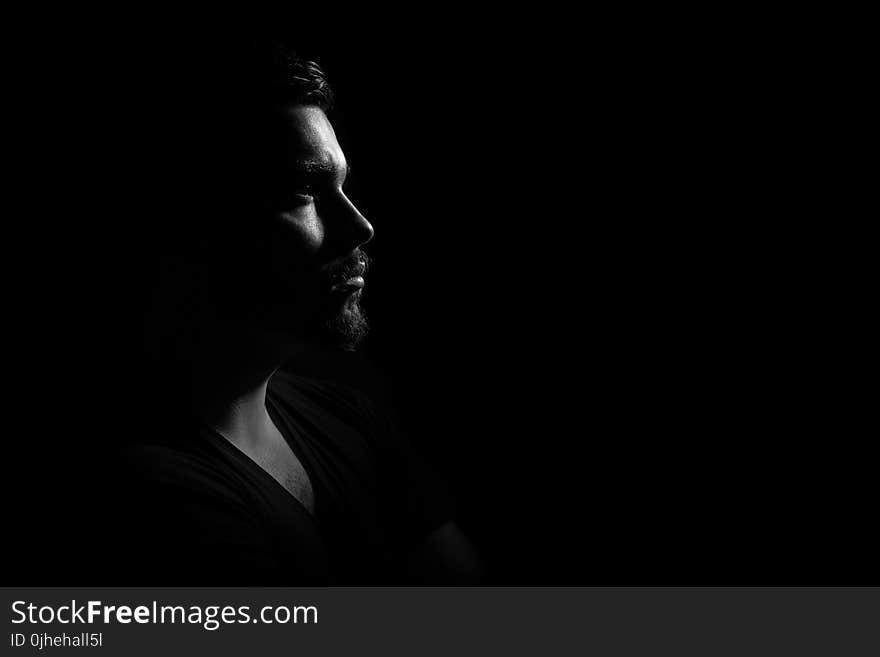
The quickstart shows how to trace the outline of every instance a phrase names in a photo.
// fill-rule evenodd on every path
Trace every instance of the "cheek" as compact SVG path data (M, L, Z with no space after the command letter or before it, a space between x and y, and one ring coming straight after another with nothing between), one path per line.
M275 273L291 284L298 283L305 275L315 272L318 266L318 258L324 239L323 225L314 212L293 214L287 213L277 217L270 241L271 266Z
M322 222L314 211L295 213L284 213L277 218L277 233L278 240L289 248L298 251L303 254L317 254L324 242L324 230Z

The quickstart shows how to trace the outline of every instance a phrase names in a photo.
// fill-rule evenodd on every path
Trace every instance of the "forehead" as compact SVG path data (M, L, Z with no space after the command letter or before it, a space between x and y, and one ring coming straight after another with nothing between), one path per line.
M289 159L295 161L309 161L328 165L333 168L343 168L345 164L345 157L332 126L324 111L318 107L297 105L280 109L283 135L282 139Z

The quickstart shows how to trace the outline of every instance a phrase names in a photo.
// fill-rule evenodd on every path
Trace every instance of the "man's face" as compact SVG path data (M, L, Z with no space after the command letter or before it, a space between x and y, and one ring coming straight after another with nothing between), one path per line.
M348 171L347 162L328 118L320 108L312 106L291 106L280 109L270 132L272 142L264 191L267 199L261 256L266 260L259 266L260 280L254 293L258 301L260 320L264 328L298 338L354 348L366 333L366 321L360 307L367 257L359 248L373 236L373 228L346 196L343 189Z

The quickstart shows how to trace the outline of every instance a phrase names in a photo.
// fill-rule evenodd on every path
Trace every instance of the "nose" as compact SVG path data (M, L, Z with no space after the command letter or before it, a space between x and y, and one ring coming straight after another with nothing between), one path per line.
M371 240L374 234L374 230L372 226L351 201L343 194L341 194L341 202L339 222L341 224L339 229L346 246L350 251L365 244Z

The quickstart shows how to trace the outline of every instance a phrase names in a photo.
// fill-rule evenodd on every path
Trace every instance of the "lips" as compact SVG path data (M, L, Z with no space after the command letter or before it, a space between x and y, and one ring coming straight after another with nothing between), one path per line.
M336 284L331 287L331 292L346 293L356 291L362 289L365 284L364 279L359 274Z
M345 258L335 262L326 269L326 274L329 280L327 289L333 294L349 294L360 290L365 286L363 277L370 265L370 261L366 254L357 250Z

